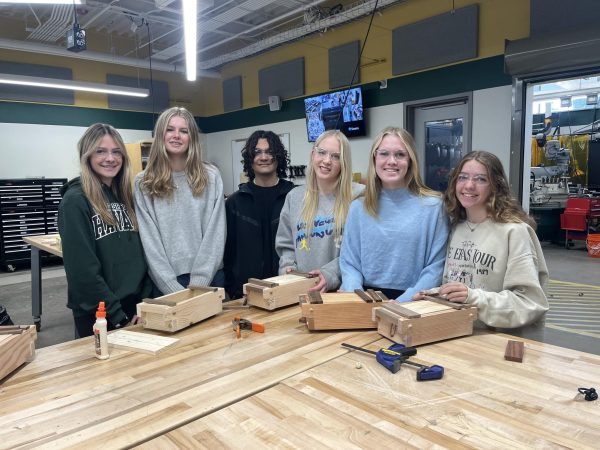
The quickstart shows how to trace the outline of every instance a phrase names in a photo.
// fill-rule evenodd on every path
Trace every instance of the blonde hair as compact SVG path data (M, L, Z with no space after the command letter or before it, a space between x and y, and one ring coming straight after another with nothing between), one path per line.
M116 129L107 124L95 123L88 128L78 142L77 146L80 159L81 177L80 177L82 189L88 201L104 222L117 227L117 222L107 205L109 200L104 194L101 180L91 167L90 159L95 153L103 137L107 135L113 139L122 153L122 167L111 182L111 189L116 198L125 205L135 231L138 227L133 201L131 178L131 164L122 138Z
M341 237L343 229L350 204L352 200L352 174L350 144L344 134L335 130L329 130L321 134L317 139L311 152L313 152L325 138L331 137L335 137L338 141L340 145L340 173L336 181L334 189L335 200L333 214L335 223L334 230L334 237ZM306 236L309 237L312 232L314 219L318 209L319 197L319 191L317 183L317 179L313 164L313 154L308 167L306 182L306 188L301 215L302 219L306 224Z
M440 193L429 188L423 183L420 175L418 162L416 154L416 145L413 138L408 131L398 127L385 127L376 137L372 145L368 167L367 180L364 205L368 213L377 219L378 215L378 203L382 188L381 180L377 174L375 165L376 151L384 138L389 135L395 135L400 139L407 151L409 156L409 166L405 178L405 184L408 190L415 195L422 196L441 197Z
M172 180L172 171L168 154L164 143L164 139L170 120L176 116L182 117L186 122L189 135L189 146L187 152L185 170L188 182L195 197L201 195L208 183L208 173L202 158L202 151L199 140L199 129L193 116L188 110L182 107L173 107L164 111L159 117L155 126L154 139L150 151L148 162L141 185L150 196L163 197L172 197L175 187Z

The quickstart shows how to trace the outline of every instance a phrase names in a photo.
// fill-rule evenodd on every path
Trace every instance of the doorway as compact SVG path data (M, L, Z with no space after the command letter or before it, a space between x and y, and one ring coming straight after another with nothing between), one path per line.
M432 99L405 105L406 129L414 136L417 154L420 165L421 176L428 187L441 192L447 190L449 174L463 156L471 150L471 117L472 105L470 93L464 95Z

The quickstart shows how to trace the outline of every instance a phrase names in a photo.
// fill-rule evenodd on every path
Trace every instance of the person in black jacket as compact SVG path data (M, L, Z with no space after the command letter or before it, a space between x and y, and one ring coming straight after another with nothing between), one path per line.
M152 293L152 283L147 274L147 267L138 231L137 219L134 211L129 159L122 138L112 126L104 124L94 124L87 129L78 143L81 176L72 180L60 189L63 197L59 206L58 225L61 238L64 266L68 284L68 306L73 313L77 337L93 335L92 329L99 301L105 301L109 330L137 323L136 304Z
M293 183L284 179L289 161L288 155L278 135L271 131L257 130L249 137L242 151L244 170L250 181L239 185L239 189L226 200L227 237L224 256L225 288L231 299L241 298L243 294L243 285L250 278L264 279L278 274L279 259L275 249L275 238L279 222L279 217L287 193L294 187Z

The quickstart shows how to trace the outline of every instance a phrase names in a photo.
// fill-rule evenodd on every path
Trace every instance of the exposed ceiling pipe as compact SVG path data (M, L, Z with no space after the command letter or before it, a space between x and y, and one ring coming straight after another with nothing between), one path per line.
M316 32L335 26L352 21L371 13L371 12L377 0L366 0L349 9L343 11L339 13L300 27L285 31L238 50L229 53L225 55L210 59L199 63L199 67L206 70L221 66L229 62L248 57L266 50L303 37ZM406 0L379 0L378 5L378 9L380 9ZM225 39L214 45L212 47L223 44L229 39ZM205 47L201 49L204 51L211 47Z
M241 37L256 30L260 30L274 23L278 23L283 19L285 19L291 16L294 16L303 11L307 9L325 2L327 0L318 0L306 5L302 6L294 10L282 15L256 26L230 37L222 40L216 43L206 47L202 47L201 51L203 52L219 46L236 38Z
M24 41L20 41L0 38L0 48L10 50L23 51L35 53L81 59L144 69L148 69L149 65L148 61L129 57L117 56L91 51L85 51L77 53L71 52L65 49L54 46ZM152 69L164 72L185 74L185 66L158 62L152 62ZM221 79L220 73L216 71L206 70L198 70L198 77Z

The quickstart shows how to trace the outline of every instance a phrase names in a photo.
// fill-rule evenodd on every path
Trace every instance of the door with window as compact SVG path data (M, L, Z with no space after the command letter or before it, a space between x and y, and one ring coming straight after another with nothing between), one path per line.
M417 155L421 168L421 174L427 186L435 190L443 192L448 186L448 179L451 171L465 154L470 150L470 135L471 125L469 103L469 99L465 98L464 100L425 105L415 105L411 111L413 120L413 129L409 130L414 136L417 148Z

